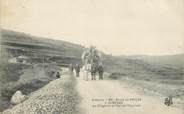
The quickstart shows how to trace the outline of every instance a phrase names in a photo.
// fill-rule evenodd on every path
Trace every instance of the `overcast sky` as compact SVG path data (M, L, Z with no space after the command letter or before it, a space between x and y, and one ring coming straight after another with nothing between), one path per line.
M137 54L160 55L182 53L184 52L184 0L1 0L1 24L2 28L23 32L38 36L41 36L54 39L63 40L88 46L92 44L93 45L97 46L97 48L107 53L111 53L114 55Z

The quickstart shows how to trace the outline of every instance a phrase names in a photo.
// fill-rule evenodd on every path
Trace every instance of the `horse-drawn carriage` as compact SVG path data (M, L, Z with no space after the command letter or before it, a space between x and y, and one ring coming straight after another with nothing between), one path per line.
M84 76L83 78L84 80L88 80L89 76L90 78L90 75L92 80L96 80L96 73L99 72L99 68L100 66L102 67L101 55L95 47L91 46L91 47L84 51L84 54L83 52L81 59L82 57L83 67L82 69L84 73L83 76Z

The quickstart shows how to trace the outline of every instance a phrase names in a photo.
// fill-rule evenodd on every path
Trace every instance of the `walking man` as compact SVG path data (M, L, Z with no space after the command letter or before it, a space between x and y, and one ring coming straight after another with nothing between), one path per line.
M91 68L91 72L92 80L96 80L96 67L94 63L92 63Z
M103 80L103 71L104 73L103 66L101 65L99 65L98 70L99 76L99 80Z
M75 67L76 77L79 77L80 69L79 63L78 65L77 63Z
M71 65L70 63L69 68L70 72L73 73L74 68L72 63Z

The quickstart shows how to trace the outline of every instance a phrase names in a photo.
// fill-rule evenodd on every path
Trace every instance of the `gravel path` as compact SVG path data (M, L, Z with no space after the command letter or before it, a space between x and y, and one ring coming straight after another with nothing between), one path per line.
M78 95L76 91L75 90L76 79L71 75L70 74L66 74L61 78L57 79L51 82L42 88L37 91L33 92L27 100L17 105L10 109L4 111L3 114L76 114L78 109L76 104L78 104Z

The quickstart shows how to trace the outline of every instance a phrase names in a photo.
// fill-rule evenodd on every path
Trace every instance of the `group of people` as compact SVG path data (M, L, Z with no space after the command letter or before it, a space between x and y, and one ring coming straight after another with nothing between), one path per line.
M86 66L83 66L82 71L84 72L83 77L84 80L88 80L89 74L91 75L91 80L96 80L96 76L98 73L99 79L99 80L103 80L103 76L104 70L102 65L95 66L97 65L94 64L90 64ZM81 68L79 64L73 65L74 64L70 64L69 69L70 67L70 72L73 72L71 73L75 72L76 76L77 77L81 76L80 75Z
M103 80L103 74L104 70L102 65L95 66L97 65L93 64L91 66L91 71L90 69L92 80L96 80L96 76L97 72L99 76L99 80ZM88 75L87 76L88 78Z
M70 64L69 69L71 70L69 71L73 73L75 70L76 77L79 77L80 73L80 66L81 65L77 64L76 65Z

